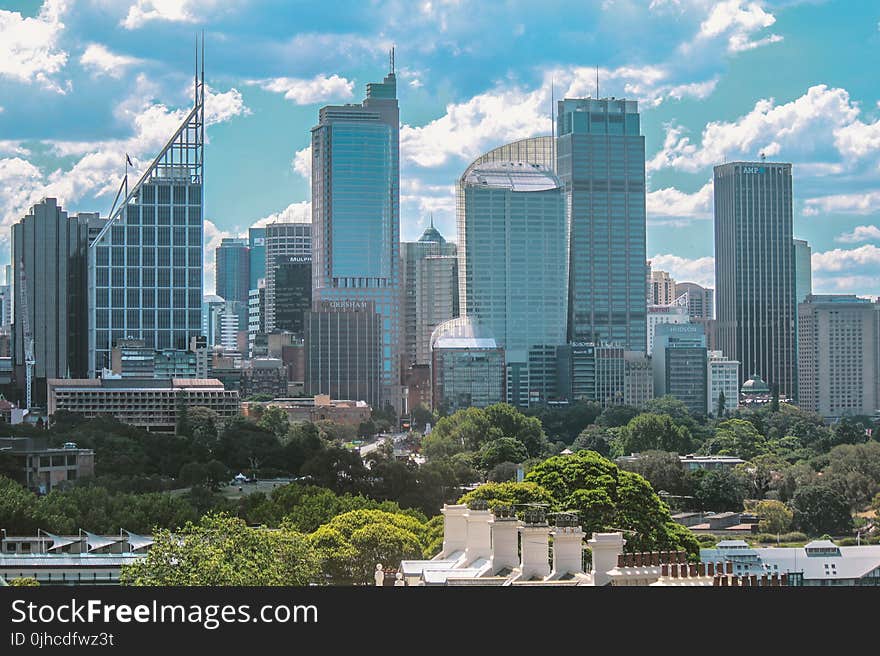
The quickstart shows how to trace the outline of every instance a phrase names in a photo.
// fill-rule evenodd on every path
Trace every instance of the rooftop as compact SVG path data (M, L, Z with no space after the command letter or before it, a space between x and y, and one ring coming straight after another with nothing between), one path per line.
M561 184L552 171L540 165L521 162L496 162L478 165L470 169L466 174L463 181L466 186L474 186L503 189L508 189L515 192L530 192L551 190L561 188Z

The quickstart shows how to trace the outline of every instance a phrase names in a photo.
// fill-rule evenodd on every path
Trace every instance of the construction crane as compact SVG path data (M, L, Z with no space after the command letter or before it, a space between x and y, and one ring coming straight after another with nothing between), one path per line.
M34 340L30 328L27 289L27 279L23 262L19 261L20 275L20 285L19 294L21 306L21 313L24 353L25 357L26 375L26 408L29 410L32 404L32 386L33 368L35 364L34 349Z

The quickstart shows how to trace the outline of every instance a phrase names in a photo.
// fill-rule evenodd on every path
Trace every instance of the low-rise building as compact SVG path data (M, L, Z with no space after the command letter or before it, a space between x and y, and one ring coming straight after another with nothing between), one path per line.
M278 407L286 412L291 423L299 421L331 421L338 424L357 426L371 417L372 409L366 402L358 400L344 400L332 399L326 395L317 395L313 397L297 398L278 398L268 402L250 402L243 404L243 410L246 416L255 416L255 407Z
M243 363L241 370L240 391L241 397L245 399L259 395L269 395L272 399L286 397L288 389L287 372L283 362L280 358L255 358Z
M94 475L94 451L90 449L82 449L70 441L60 448L49 448L47 438L21 437L1 437L0 442L0 453L14 459L19 469L18 482L29 489L45 495L61 484Z
M49 379L48 384L48 416L61 409L77 413L88 418L110 415L124 423L159 432L174 432L180 409L195 406L205 406L215 411L222 422L239 413L239 392L226 389L218 379L120 379Z

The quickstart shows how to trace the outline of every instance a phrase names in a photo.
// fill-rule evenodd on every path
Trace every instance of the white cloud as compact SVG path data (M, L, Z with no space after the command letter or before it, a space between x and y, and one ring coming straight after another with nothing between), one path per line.
M0 9L0 78L5 77L24 83L38 82L44 87L64 94L69 83L62 87L50 77L62 70L68 60L68 54L60 46L60 36L65 27L61 19L67 8L67 0L45 0L37 16L25 18L19 13Z
M702 286L713 288L715 279L714 257L708 256L694 259L690 259L671 254L658 254L649 258L652 268L667 271L678 282L694 282Z
M306 105L335 100L343 100L350 99L353 95L354 82L335 74L328 76L318 74L311 79L282 77L247 81L247 84L259 86L263 89L271 92L284 94L285 99L293 101L296 105Z
M845 156L856 147L849 145L854 133L845 131L847 127L863 125L858 119L860 111L845 89L817 85L795 100L778 106L772 98L759 100L751 111L733 122L718 121L707 124L702 133L699 145L691 141L684 128L677 125L667 125L663 148L648 162L648 170L671 168L687 171L698 171L723 162L727 158L741 156L753 159L762 151L769 157L781 155L788 159L802 160L824 149L836 149ZM844 137L838 137L842 130Z
M743 0L727 0L716 3L707 17L701 24L695 41L698 42L727 37L727 51L733 53L752 49L765 44L781 41L782 37L775 34L753 41L751 38L753 34L771 26L776 22L775 16L763 9L761 2L743 2Z
M92 71L94 76L99 77L103 75L119 79L125 74L128 67L141 63L143 60L133 57L116 54L110 51L103 44L91 43L87 47L79 59L82 66Z
M306 148L296 151L294 158L291 163L293 170L308 181L311 181L311 164L312 158L311 151L311 147L307 146Z
M816 272L838 272L861 266L880 266L880 248L870 244L865 245L852 249L836 249L819 253L813 253L811 260L812 270Z
M264 227L270 223L281 222L304 223L311 223L311 201L300 201L298 202L293 202L284 209L280 211L261 218L254 222L251 227Z
M206 84L205 103L205 122L207 126L225 122L239 115L247 115L251 114L251 110L245 106L242 95L237 89L233 88L225 92L216 92Z
M659 223L653 217L665 217L689 219L706 219L712 217L713 183L711 179L697 191L691 194L685 193L674 187L670 187L648 192L646 199L646 210L648 221L652 223Z
M880 212L880 191L871 191L864 193L838 194L806 199L803 214L807 216L815 216L821 214L831 214L835 213L865 215Z
M208 15L213 14L217 9L224 10L234 3L227 0L139 0L130 7L124 19L119 24L130 30L137 29L152 21L158 21L192 23L201 21Z
M835 241L842 243L859 243L869 241L880 241L880 228L874 225L856 226L851 232L844 233L835 238Z
M16 155L27 156L31 153L27 148L22 145L22 142L13 140L0 140L0 155Z

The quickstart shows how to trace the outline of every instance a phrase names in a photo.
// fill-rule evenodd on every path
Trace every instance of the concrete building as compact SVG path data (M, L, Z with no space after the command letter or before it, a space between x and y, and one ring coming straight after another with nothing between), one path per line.
M668 272L660 270L651 270L647 299L647 305L671 305L678 297L675 291L676 285L676 281L672 278Z
M679 297L676 302L671 304L659 305L652 304L647 306L647 355L652 355L654 346L656 326L660 324L686 324L690 322L686 297Z
M703 562L724 562L732 565L734 574L742 576L786 575L790 586L880 586L880 545L852 546L839 546L829 540L814 540L801 547L781 547L753 548L743 540L725 540L718 543L714 549L700 549L700 557Z
M445 322L437 327L432 336L432 389L434 409L448 414L470 407L485 407L505 400L505 377L504 352L486 327L479 324L471 317L464 316Z
M109 364L113 344L120 339L144 339L147 346L160 350L171 348L186 351L192 337L202 335L204 220L203 212L204 116L204 79L195 79L194 106L135 185L126 186L127 194L114 207L107 222L91 241L88 251L89 376L93 377Z
M711 320L715 318L714 307L714 289L707 288L692 282L675 283L674 299L687 294L686 302L688 310L688 314L692 321L697 322L704 320Z
M220 344L220 317L225 305L225 300L219 296L215 295L208 295L204 297L202 307L202 335L206 336L208 348Z
M612 98L598 99L582 98L557 101L556 142L557 174L564 185L570 211L568 333L568 342L619 343L627 350L646 352L646 277L645 144L641 134L638 102Z
M401 243L403 301L401 307L403 356L402 365L405 371L415 365L429 365L431 357L430 348L430 338L436 326L459 315L459 294L457 249L455 243L447 242L434 226L432 221L417 242L405 242Z
M304 267L312 264L312 224L308 222L309 216L294 216L284 221L277 221L266 226L266 306L263 321L266 327L265 332L270 333L277 327L286 330L292 330L289 326L295 317L296 310L279 306L277 291L279 271L284 277L285 289L281 295L291 301L291 294L301 296L305 288ZM311 301L311 273L308 274L309 301ZM283 325L277 323L276 317L280 310ZM251 288L251 293L260 286L258 281L257 286ZM300 299L299 310L310 308L302 308Z
M457 202L460 208L459 243L465 245L460 265L462 312L486 327L505 351L507 371L507 401L521 407L556 398L556 348L566 342L565 327L567 314L568 246L567 214L563 186L549 168L522 162L495 162L468 166L459 182Z
M317 395L312 397L294 398L279 398L269 402L252 402L245 404L244 410L247 416L252 416L255 407L278 407L285 411L290 422L311 421L309 422L327 421L356 427L371 418L372 408L363 401L331 399L328 395Z
M320 108L318 125L312 128L312 155L313 297L316 309L324 302L343 303L369 303L379 317L380 393L382 404L389 403L399 412L402 404L400 380L400 306L401 300L400 243L399 134L400 126L396 79L393 67L381 83L368 83L365 101L360 104L332 105ZM330 395L341 398L354 398L344 393Z
M373 301L319 301L316 306L321 309L306 313L304 343L306 361L305 390L308 395L328 395L329 397L364 401L373 407L382 407L381 387L382 383L381 364L382 317L377 312Z
M238 350L238 339L240 322L238 313L236 309L236 304L228 302L224 304L223 309L219 316L219 345L228 350Z
M36 536L17 536L7 534L6 530L0 530L0 585L18 578L33 578L42 586L69 586L86 585L90 586L119 585L119 575L123 566L136 562L145 557L154 543L152 536L143 536L121 529L118 535L99 535L81 530L76 535L56 535L40 530Z
M651 357L639 352L625 351L624 356L624 394L623 403L628 406L637 408L642 406L654 397L653 365Z
M717 455L705 456L693 454L688 454L679 456L682 466L689 471L694 471L700 469L711 470L732 469L740 464L744 464L745 460L732 456L719 456Z
M48 383L48 412L49 416L62 409L79 414L87 418L110 415L122 422L157 432L173 432L176 427L180 407L204 406L216 411L222 421L226 421L239 412L239 391L227 390L218 379L104 379L51 379Z
M265 320L267 309L267 299L265 281L261 279L257 288L249 290L248 354L249 358L255 356L254 348L258 335L263 335L267 334Z
M714 167L715 262L718 303L717 312L718 349L742 364L741 375L753 371L760 371L770 385L777 385L781 395L797 398L796 325L796 282L793 241L792 176L791 164L761 162L733 162Z
M802 374L799 403L802 408L816 412L831 420L846 416L880 414L880 303L850 295L810 295L799 306L798 352L799 369Z
M94 476L95 459L93 450L77 448L76 443L68 442L61 448L49 448L48 438L20 437L0 437L0 451L6 456L11 456L15 461L19 469L19 475L15 480L25 487L40 494L47 494L60 485Z
M253 358L242 363L241 371L240 394L242 399L247 399L259 395L267 395L274 399L288 396L287 373L282 360L277 358Z
M739 406L739 397L740 363L725 357L721 351L712 350L707 352L707 360L708 370L707 377L708 389L706 415L714 417L717 413L719 397L723 392L724 398L724 409L727 414Z
M95 214L87 213L69 216L54 198L46 198L29 209L27 214L11 228L11 255L13 263L14 290L19 296L14 305L15 374L18 388L25 389L25 364L21 294L26 286L29 327L34 341L33 402L42 405L46 399L46 381L50 378L84 375L88 368L88 321L86 296L87 255L90 229L99 229L103 221ZM22 285L22 271L27 279L27 285Z
M702 326L695 324L661 324L656 327L655 346L652 356L655 396L671 395L685 403L692 414L703 415L707 408L708 384L707 348Z
M231 307L238 318L238 324L235 330L246 330L248 315L248 299L250 268L250 257L248 240L244 238L223 238L215 253L216 294L224 299L227 305Z
M805 240L793 239L794 253L796 303L803 303L812 292L811 256L812 252L809 243Z

